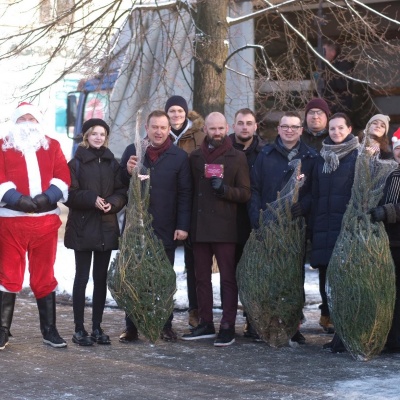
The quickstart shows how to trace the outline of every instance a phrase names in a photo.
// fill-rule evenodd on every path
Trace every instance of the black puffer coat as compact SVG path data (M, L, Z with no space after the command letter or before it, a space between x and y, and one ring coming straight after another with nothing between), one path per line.
M71 174L71 184L68 201L64 204L69 207L69 211L65 234L64 243L66 247L80 251L102 251L118 249L118 239L120 232L116 214L124 207L127 202L126 188L120 178L120 167L113 154L109 149L104 149L103 153L91 148L87 149L81 146L77 150L74 158L68 163ZM98 195L112 205L110 212L105 213L94 206Z
M313 232L312 243L311 266L328 265L337 239L341 229L342 220L351 196L351 192L354 180L355 165L358 154L358 149L355 149L341 159L338 168L334 171L330 173L323 173L324 158L320 157L314 170L312 186L313 205L312 210L313 214L312 231ZM344 141L351 140L354 136L350 134ZM333 142L327 137L326 142L333 145Z

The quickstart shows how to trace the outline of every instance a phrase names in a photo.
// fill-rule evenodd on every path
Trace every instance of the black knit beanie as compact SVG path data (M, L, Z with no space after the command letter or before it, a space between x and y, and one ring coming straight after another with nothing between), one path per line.
M186 101L183 97L179 96L171 96L167 101L165 107L165 112L167 113L170 107L174 106L178 106L182 108L183 108L187 117L188 112L188 106Z

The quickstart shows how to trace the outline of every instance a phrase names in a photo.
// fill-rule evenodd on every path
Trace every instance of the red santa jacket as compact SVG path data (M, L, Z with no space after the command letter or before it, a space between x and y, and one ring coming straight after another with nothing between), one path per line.
M23 154L19 151L12 149L2 150L3 140L0 140L0 199L2 200L5 193L10 189L14 188L23 195L29 195L33 197L43 192L48 189L50 185L55 185L62 191L63 197L59 202L65 202L68 197L68 189L70 185L70 172L64 155L62 152L59 142L46 136L50 147L47 150L42 147L36 151L27 152ZM8 217L22 215L32 215L4 208L5 203L0 201L0 216Z

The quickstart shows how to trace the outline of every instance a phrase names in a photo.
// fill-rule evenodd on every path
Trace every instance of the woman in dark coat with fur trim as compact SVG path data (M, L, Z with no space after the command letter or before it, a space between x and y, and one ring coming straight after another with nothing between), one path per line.
M120 233L117 217L117 213L124 207L127 202L126 188L120 178L120 167L113 154L107 147L109 134L109 127L102 119L90 119L83 124L83 140L76 152L75 156L69 163L72 182L67 203L69 210L64 242L66 247L75 250L76 271L73 289L73 305L75 329L72 341L80 345L91 345L95 342L102 344L110 344L109 336L105 334L100 326L105 304L107 288L107 272L112 250L118 249L118 240ZM93 256L93 299L92 332L90 337L84 327L85 292L92 260Z
M314 171L312 186L313 207L312 224L312 240L311 267L319 269L319 287L322 300L321 309L320 325L329 333L333 333L334 329L330 320L330 316L325 288L327 268L337 239L339 235L344 214L350 199L354 179L355 167L359 146L359 140L351 133L352 129L351 122L345 113L336 113L329 119L329 137L324 140L320 158Z

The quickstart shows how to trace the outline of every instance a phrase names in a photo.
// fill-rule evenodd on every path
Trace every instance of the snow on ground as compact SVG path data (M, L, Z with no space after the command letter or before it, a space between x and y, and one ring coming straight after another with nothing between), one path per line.
M58 283L57 293L62 293L72 295L73 284L75 272L75 266L74 251L70 249L65 248L62 240L59 240L55 268L55 273ZM187 291L186 276L184 266L184 260L183 247L179 247L176 252L174 269L176 273L177 290L174 297L175 301L175 308L180 309L184 309L188 308ZM320 301L318 286L318 271L312 270L308 265L306 268L306 275L305 290L308 303L314 303ZM219 273L214 273L212 278L214 297L214 307L220 307L220 277ZM92 277L90 276L86 292L86 297L90 300L92 299L93 285ZM117 305L108 290L107 295L107 304L112 305ZM23 287L29 287L29 272L26 271ZM112 260L115 255L113 251Z

